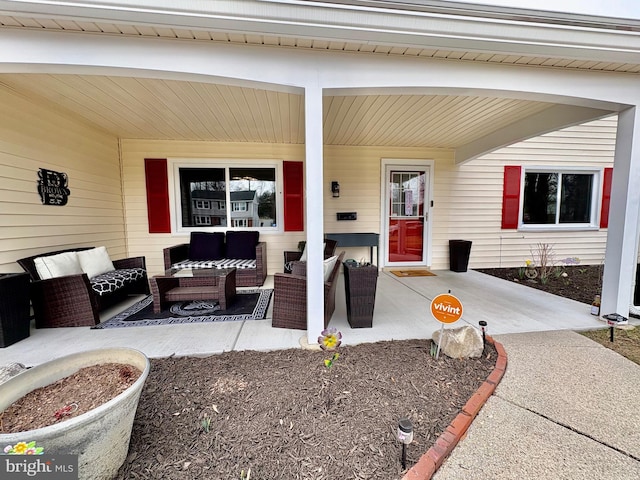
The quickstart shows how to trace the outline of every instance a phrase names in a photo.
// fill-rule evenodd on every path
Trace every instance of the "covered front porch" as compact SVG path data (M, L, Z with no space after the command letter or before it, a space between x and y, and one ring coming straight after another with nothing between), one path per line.
M442 327L430 314L429 305L434 296L450 291L461 300L464 310L462 320L445 328L453 328L469 324L477 327L480 320L487 321L489 335L557 330L579 330L603 327L603 323L590 314L590 306L471 270L461 273L438 269L435 276L402 278L385 271L379 273L372 328L352 329L347 321L344 285L344 277L340 275L336 295L336 309L329 325L342 332L344 344L419 338L430 339L433 332ZM79 327L44 329L31 328L31 336L0 351L0 365L18 361L29 366L38 364L63 355L94 348L115 347L131 347L142 351L150 357L185 356L204 356L234 350L268 350L298 348L306 344L307 331L272 328L271 323L270 307L264 320L122 328L106 330L92 330L88 327ZM101 320L105 320L127 305L122 304L104 313ZM272 288L273 277L269 276L263 288Z
M591 27L565 14L548 24L521 11L470 19L425 7L397 12L347 3L339 12L313 1L294 8L286 2L269 2L277 13L255 18L266 2L249 1L203 6L188 4L154 13L126 11L127 25L121 25L123 10L103 5L95 10L85 5L56 12L43 3L19 10L13 1L0 30L0 39L9 46L0 53L0 97L5 113L0 123L3 152L1 164L4 233L0 262L8 271L19 271L15 259L70 247L105 245L114 258L145 255L150 276L163 272L162 249L183 242L196 230L218 231L249 228L249 218L229 218L225 226L216 223L218 215L182 215L182 206L204 199L182 197L181 169L210 170L202 181L245 178L248 168L268 169L276 210L262 216L261 237L268 245L268 274L283 271L282 253L305 239L309 248L307 284L307 341L313 342L322 328L322 243L325 234L372 232L380 235L380 265L388 266L393 213L419 218L424 224L422 267L445 269L448 241L458 238L474 241L473 267L522 264L538 241L556 245L557 258L580 257L584 264L605 263L602 299L603 311L627 314L637 258L639 197L633 187L640 177L637 146L640 135L636 22L593 17ZM402 282L381 273L374 329L383 338L396 338L404 329L412 335L431 335L425 306L433 295L451 290L467 305L467 321L475 324L485 313L493 333L495 318L509 317L521 309L558 327L573 316L542 313L538 305L501 296L509 306L499 310L482 281L477 310L444 273L437 277L405 280L411 299L393 293L386 283L401 287ZM269 319L249 325L212 326L190 339L163 327L148 344L179 355L182 343L202 354L236 348L297 345L303 331L280 331L270 339ZM576 174L591 182L590 195L576 195L589 216L531 224L520 191L529 173L555 178ZM413 214L413 194L388 215L390 174L401 176L417 163L430 183L424 182L424 208ZM41 205L36 188L37 174L46 168L68 179L71 197L65 206ZM34 332L34 338L63 338L73 345L100 345L124 336L124 332L61 332ZM341 299L332 324L347 331ZM161 161L164 168L146 171L147 160ZM249 328L251 341L264 338L265 346L243 341ZM338 220L338 215L353 214L353 221ZM434 293L421 288L441 282ZM370 334L356 331L348 342ZM299 166L291 176L284 163ZM341 184L339 197L329 188ZM554 209L538 208L548 217ZM361 258L351 250L346 258Z

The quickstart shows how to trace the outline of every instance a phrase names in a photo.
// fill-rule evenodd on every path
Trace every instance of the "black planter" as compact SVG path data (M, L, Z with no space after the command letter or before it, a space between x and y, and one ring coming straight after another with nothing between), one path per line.
M352 328L371 328L374 309L378 270L376 266L353 266L345 262L344 264L344 274L346 301L348 322Z
M466 272L467 270L472 242L464 240L449 240L450 266L450 270L456 272Z
M29 275L26 273L12 273L0 274L0 347L6 347L28 337L30 332L29 281Z

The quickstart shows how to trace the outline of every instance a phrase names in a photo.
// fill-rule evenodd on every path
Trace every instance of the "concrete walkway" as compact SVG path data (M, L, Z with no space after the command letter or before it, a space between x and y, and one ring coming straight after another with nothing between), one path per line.
M434 476L435 480L569 479L618 480L640 478L640 409L637 405L640 395L640 366L577 333L569 331L552 331L493 336L506 348L508 365L503 379L471 425L466 435Z

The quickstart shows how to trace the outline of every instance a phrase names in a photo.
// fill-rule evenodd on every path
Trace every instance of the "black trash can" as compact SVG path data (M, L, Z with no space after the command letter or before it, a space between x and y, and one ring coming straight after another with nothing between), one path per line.
M450 270L456 272L465 272L467 271L470 253L472 242L465 240L450 240L449 243L450 265Z

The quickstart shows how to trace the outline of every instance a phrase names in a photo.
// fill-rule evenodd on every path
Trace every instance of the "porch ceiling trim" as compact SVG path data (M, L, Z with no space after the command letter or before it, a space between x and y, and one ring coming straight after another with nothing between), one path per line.
M525 118L511 123L498 130L459 147L455 149L455 163L460 165L505 146L530 138L557 130L612 115L612 111L567 105L555 105Z

